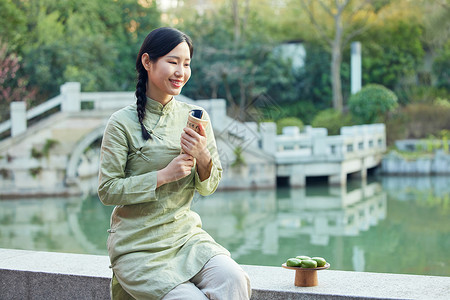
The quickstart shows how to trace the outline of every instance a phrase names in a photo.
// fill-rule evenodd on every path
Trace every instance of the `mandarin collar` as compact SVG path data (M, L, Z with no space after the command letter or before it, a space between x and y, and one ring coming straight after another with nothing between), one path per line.
M174 97L165 105L163 105L159 102L148 97L147 96L146 109L153 113L156 113L161 115L164 114L168 113L173 109L175 102L176 101Z

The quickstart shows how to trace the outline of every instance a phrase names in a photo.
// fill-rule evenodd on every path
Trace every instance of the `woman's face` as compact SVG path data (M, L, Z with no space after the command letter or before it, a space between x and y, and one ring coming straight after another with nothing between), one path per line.
M148 78L147 95L152 99L160 102L164 105L172 99L173 95L177 95L181 93L182 88L189 79L191 74L190 63L190 52L188 44L186 42L182 42L166 55L154 62L148 61L148 54L143 54L142 61L148 73Z

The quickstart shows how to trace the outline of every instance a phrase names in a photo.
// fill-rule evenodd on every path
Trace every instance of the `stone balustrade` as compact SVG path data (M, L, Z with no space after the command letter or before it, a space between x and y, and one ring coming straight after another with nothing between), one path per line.
M304 132L301 133L297 127L284 127L283 134L276 137L276 142L277 154L276 152L277 163L299 162L309 160L323 160L325 155L328 160L343 160L355 157L362 157L372 153L383 153L386 149L386 137L384 124L370 124L366 125L359 125L344 127L341 128L341 134L336 136L328 136L326 128L313 128L310 126L306 126Z

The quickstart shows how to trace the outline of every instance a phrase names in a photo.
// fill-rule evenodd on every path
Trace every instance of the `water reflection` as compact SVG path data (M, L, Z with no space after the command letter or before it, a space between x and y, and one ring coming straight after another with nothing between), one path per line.
M401 177L386 177L367 184L350 183L348 188L331 188L327 186L315 186L304 189L280 189L276 191L235 192L217 193L211 197L200 198L195 202L194 209L202 216L204 227L213 237L230 250L233 256L239 263L246 264L278 266L290 257L302 254L325 257L333 264L333 269L345 270L450 276L450 197L450 177L409 178Z
M320 193L323 189L317 190L317 193L307 193L311 189L291 190L288 197L278 199L279 205L278 221L280 230L286 230L284 236L291 237L301 234L310 236L310 243L314 245L328 245L330 236L355 236L359 235L361 231L366 231L372 226L376 226L378 222L386 217L386 211L387 207L386 198L386 194L382 191L380 183L373 183L349 192L344 189L330 188L329 193L325 195Z
M218 192L208 197L197 196L194 200L193 209L201 215L204 228L220 243L229 249L235 259L243 264L278 266L289 257L302 254L326 257L334 270L349 270L450 276L450 188L450 177L403 178L399 177L386 177L367 184L349 184L347 188L331 188L327 186L314 186L303 189L290 189ZM73 198L17 199L0 201L0 247L22 249L99 254L106 255L106 241L112 207L103 206L95 195L81 199Z
M105 234L108 227L110 213L112 208L102 206L97 197L88 197L83 200L76 198L37 198L6 200L0 201L0 248L6 248L77 253L106 254L105 240Z
M194 208L202 217L204 227L217 240L230 250L234 258L241 263L271 265L279 265L289 257L302 254L332 258L327 250L330 243L330 239L334 237L359 236L362 231L367 231L370 227L375 226L382 220L386 218L387 204L387 196L377 181L349 191L345 188L331 188L327 186L317 186L304 189L279 189L275 191L234 192L216 193L213 197L203 198L195 203ZM351 248L352 254L352 269L360 271L365 270L364 252L363 248L356 246Z

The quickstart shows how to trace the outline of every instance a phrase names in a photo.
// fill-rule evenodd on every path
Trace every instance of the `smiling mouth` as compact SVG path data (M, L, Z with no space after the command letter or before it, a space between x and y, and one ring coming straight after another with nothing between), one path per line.
M169 79L170 82L177 87L181 87L183 85L183 81L179 80L177 80Z

